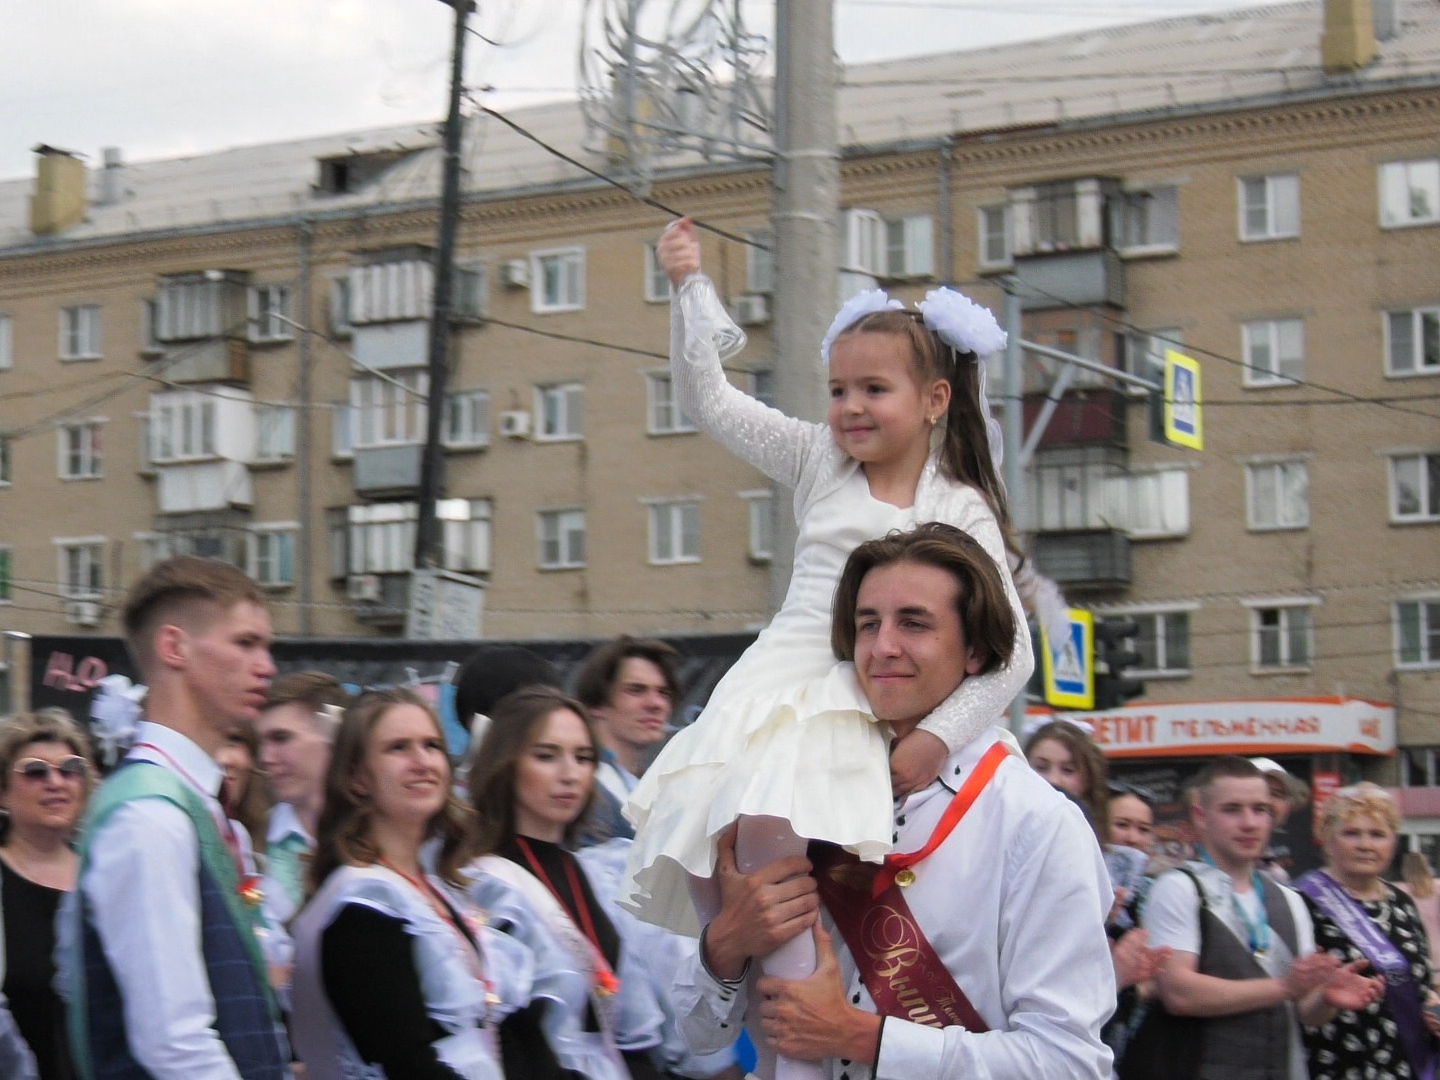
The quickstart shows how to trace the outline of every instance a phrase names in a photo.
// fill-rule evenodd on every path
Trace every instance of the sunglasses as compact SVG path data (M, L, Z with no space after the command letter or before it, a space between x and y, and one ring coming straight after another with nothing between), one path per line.
M42 782L48 779L52 770L62 779L85 779L88 768L85 759L77 754L62 759L58 764L52 764L42 759L33 757L22 759L14 765L14 772L30 780Z

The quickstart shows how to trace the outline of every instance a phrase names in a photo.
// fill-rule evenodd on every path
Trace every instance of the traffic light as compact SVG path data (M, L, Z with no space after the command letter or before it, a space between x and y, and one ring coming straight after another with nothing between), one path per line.
M1127 647L1127 642L1138 635L1139 629L1135 620L1128 618L1114 618L1096 621L1094 628L1095 651L1094 706L1097 710L1116 708L1145 692L1143 681L1125 677L1125 671L1142 662L1142 657Z

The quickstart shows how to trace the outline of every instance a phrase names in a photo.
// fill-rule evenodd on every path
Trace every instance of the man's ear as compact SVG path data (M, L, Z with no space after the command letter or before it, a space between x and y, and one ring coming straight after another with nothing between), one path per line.
M152 652L157 663L172 670L181 670L185 668L190 657L190 639L188 633L181 627L172 623L166 623L157 628L152 639Z
M978 675L989 665L990 657L985 651L977 648L968 648L964 671L967 677Z

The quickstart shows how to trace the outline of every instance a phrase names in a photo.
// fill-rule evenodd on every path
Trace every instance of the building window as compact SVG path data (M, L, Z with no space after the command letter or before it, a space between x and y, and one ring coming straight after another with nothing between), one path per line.
M159 308L158 301L154 299L143 299L141 318L141 354L147 356L156 356L163 352L160 336Z
M644 250L644 300L653 303L668 302L673 294L672 284L667 274L659 264L655 244L646 244Z
M698 503L693 500L660 501L649 504L649 560L652 564L665 565L700 561L700 516Z
M765 229L748 233L746 251L746 271L747 291L751 293L768 294L774 292L774 252L775 240L773 232Z
M331 449L332 457L343 460L353 458L354 444L355 411L350 405L341 403L330 406L332 444Z
M1399 601L1395 604L1397 665L1401 667L1440 667L1440 598Z
M674 399L674 387L669 374L652 373L647 375L648 414L649 422L647 429L649 434L657 435L694 432L696 428Z
M1034 192L1032 223L1035 250L1043 252L1065 251L1078 246L1079 233L1077 192L1075 180L1036 185Z
M168 394L156 396L152 401L151 418L151 461L160 464L210 459L216 456L216 400L205 394Z
M442 527L443 565L445 569L459 572L488 573L491 569L491 537L492 505L489 499L468 499L459 498L438 500L436 513Z
M979 264L986 268L1010 266L1013 262L1011 236L1011 211L1008 204L978 208Z
M13 472L11 444L10 440L6 438L0 438L0 486L9 486L13 481Z
M249 291L249 311L248 332L249 340L257 342L286 341L293 339L293 329L289 322L289 287L284 285L272 284L252 287Z
M841 270L876 277L884 277L886 269L886 239L885 222L879 213L870 209L855 208L842 211L843 241Z
M1170 350L1183 350L1184 332L1182 328L1164 328L1145 333L1133 333L1124 336L1125 357L1124 368L1129 373L1163 385L1165 360L1165 351Z
M60 317L60 358L64 360L95 359L100 357L101 339L100 308L97 304L61 308Z
M7 546L0 546L0 603L8 603L12 601L13 562L13 550Z
M13 365L13 318L6 314L0 314L0 371L12 369Z
M1382 164L1379 170L1380 206L1380 222L1382 227L1389 228L1440 222L1440 158Z
M339 338L347 338L353 335L353 326L351 322L351 283L348 274L331 279L329 299L329 325L332 336Z
M1302 461L1282 461L1247 465L1248 525L1251 530L1272 530L1308 527L1308 465Z
M1190 611L1183 610L1135 613L1126 615L1137 623L1138 633L1128 644L1141 658L1135 673L1154 677L1189 675L1191 670L1190 645Z
M413 568L417 512L416 503L383 503L349 507L345 515L348 528L348 573L353 574L405 572Z
M453 448L471 448L489 446L490 400L488 391L483 390L460 391L449 395L446 414L445 437L446 445Z
M1440 747L1407 746L1398 748L1400 763L1400 783L1402 787L1431 787L1440 786Z
M579 248L531 253L532 311L538 313L564 312L583 309L585 305L585 250Z
M757 369L747 372L747 390L750 396L767 405L774 406L774 396L775 382L773 370L767 369Z
M1128 192L1117 197L1112 204L1112 232L1114 245L1126 253L1171 252L1179 249L1178 189L1173 186L1166 186L1144 191Z
M1298 318L1245 323L1242 327L1242 345L1246 363L1243 373L1244 384L1250 387L1287 385L1303 379L1304 363L1303 321Z
M1393 375L1440 374L1440 306L1388 312L1385 317L1387 373Z
M391 373L389 377L370 376L353 378L350 384L350 402L352 411L353 448L362 448L423 442L426 434L427 414L428 373L420 370L404 370Z
M886 276L892 279L928 277L934 274L935 268L933 219L928 215L916 215L885 221L886 253Z
M536 387L537 439L555 441L583 438L584 425L584 386L577 383Z
M248 572L261 586L274 587L285 587L294 584L294 537L298 526L292 523L271 525L263 524L252 527L253 536L250 547L250 566Z
M350 322L356 324L427 319L432 314L434 275L428 252L411 248L403 248L368 256L376 260L352 268L350 278Z
M295 413L292 407L281 405L258 405L256 409L256 439L255 460L259 462L283 462L293 460L295 451Z
M544 569L564 569L584 567L586 557L586 516L583 510L540 511L537 515L539 542L539 566Z
M1252 638L1252 666L1257 670L1288 670L1309 668L1313 659L1313 621L1310 603L1269 606L1259 606L1251 608Z
M773 494L768 488L740 492L740 497L748 503L749 527L748 555L753 562L769 562L773 557L774 535L773 509L774 505Z
M452 313L457 317L475 321L483 321L488 315L488 273L485 263L472 263L455 267Z
M1299 177L1295 174L1275 174L1261 177L1243 178L1239 181L1240 201L1240 234L1243 241L1266 240L1299 236L1300 229Z
M58 426L59 452L58 474L61 479L92 479L102 477L102 451L101 423L97 421L85 422Z
M1391 520L1397 522L1430 521L1440 520L1440 454L1393 455L1390 459L1391 471Z
M103 569L104 538L88 538L84 540L58 541L61 585L66 599L95 599L101 597L104 588Z

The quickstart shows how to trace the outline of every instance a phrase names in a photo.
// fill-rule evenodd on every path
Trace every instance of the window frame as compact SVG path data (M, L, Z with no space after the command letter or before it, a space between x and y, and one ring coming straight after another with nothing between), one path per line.
M586 248L582 246L567 247L530 251L531 305L532 314L553 314L584 310L586 306ZM544 264L549 259L561 260L562 268L573 261L578 263L578 271L575 276L576 296L560 299L553 303L546 300ZM557 282L564 287L564 270Z
M1115 205L1118 212L1113 220L1115 247L1118 253L1126 258L1142 258L1147 256L1176 254L1180 251L1179 185L1157 183L1146 187L1122 191L1116 198ZM1161 198L1172 202L1169 218L1174 230L1173 238L1161 240L1151 239L1157 220L1154 210ZM1145 242L1129 243L1132 219L1144 223Z
M1434 165L1440 173L1440 158L1414 158L1380 163L1377 168L1377 192L1379 225L1382 230L1390 230L1429 226L1440 224L1440 199L1437 199L1437 204L1431 216L1423 218L1408 217L1404 220L1387 221L1387 209L1386 205L1387 187L1385 179L1387 169L1402 168L1408 171L1408 167L1418 165ZM1409 189L1408 174L1405 181Z
M488 447L491 441L490 424L491 405L489 390L476 388L451 392L446 397L446 408L442 433L442 442L447 449L458 450L482 449ZM462 419L463 438L455 438L457 409Z
M1440 592L1404 596L1392 602L1392 612L1394 647L1394 665L1397 670L1410 671L1440 670ZM1418 643L1420 658L1416 660L1405 660L1403 650L1403 622L1400 608L1410 604L1417 608ZM1430 625L1427 609L1433 609L1436 624ZM1436 643L1433 651L1427 643L1432 637Z
M12 544L0 544L0 605L7 605L13 603L14 563L14 549Z
M1389 522L1396 525L1429 524L1440 522L1440 498L1431 501L1432 482L1440 487L1440 476L1433 481L1428 473L1432 468L1440 472L1440 450L1431 448L1387 454L1389 497ZM1397 465L1400 460L1418 460L1421 473L1418 479L1418 488L1421 498L1421 511L1411 514L1402 514L1399 509L1399 488ZM1434 502L1428 508L1424 505L1428 501Z
M774 493L770 488L739 491L738 496L747 503L748 524L747 551L750 562L758 564L768 564L774 559Z
M1155 619L1157 656L1167 661L1163 619L1174 616L1184 616L1186 625L1186 648L1188 665L1183 668L1168 664L1151 668L1139 664L1129 673L1138 678L1163 680L1189 678L1194 676L1193 636L1192 614L1202 608L1198 602L1186 603L1127 605L1096 610L1097 617L1133 618L1138 624L1145 619ZM1138 653L1135 638L1126 639L1127 648Z
M684 414L674 396L674 383L668 369L657 369L644 372L646 384L646 434L652 436L687 435L697 433L698 429L692 420ZM668 414L668 422L664 425L658 423L663 408ZM662 384L667 388L665 400L661 400L659 391Z
M673 295L673 284L658 263L657 243L646 243L644 247L643 276L643 298L647 304L669 303ZM663 290L656 288L663 283Z
M103 599L105 591L104 549L109 539L104 536L84 536L80 537L56 538L51 541L57 550L58 568L57 579L63 600L90 601ZM72 585L70 576L69 555L71 551L90 551L86 567L91 585L79 587Z
M559 571L583 569L587 566L588 552L588 520L586 510L580 507L562 507L536 510L537 568L542 571ZM574 529L567 531L565 525L567 519L573 520L578 517L580 523L581 557L577 562L567 558L568 539L574 534ZM546 560L546 545L550 541L556 545L557 561L550 562ZM556 529L553 541L546 538L546 524L549 519L554 519Z
M1428 315L1436 321L1438 335L1440 335L1440 304L1404 308L1388 309L1382 313L1382 331L1384 370L1387 378L1405 378L1432 377L1440 375L1440 363L1429 365L1423 364L1425 319ZM1411 354L1416 366L1407 370L1397 370L1394 365L1394 337L1391 320L1398 315L1409 315L1411 323Z
M413 567L413 555L419 508L415 502L387 502L366 504L352 504L344 508L345 575L408 573ZM336 541L332 529L331 544Z
M351 321L351 308L353 287L349 270L329 278L328 307L328 320L331 337L339 339L349 338L353 336L354 327Z
M668 566L698 563L702 561L702 524L700 516L701 497L695 496L645 498L640 500L647 510L647 560L650 566ZM668 543L671 554L667 557L661 554L662 539ZM693 550L686 549L686 539L694 539Z
M1242 322L1242 385L1247 388L1295 387L1304 383L1305 347L1304 318L1288 316ZM1298 362L1300 369L1298 375L1284 375L1279 369L1285 359L1281 354L1282 324L1296 324L1299 328L1299 355L1290 359ZM1271 370L1258 368L1251 363L1251 351L1262 328L1273 365Z
M14 466L12 440L8 437L0 436L0 489L7 488L13 484L13 474Z
M296 406L268 402L254 404L255 425L254 462L262 464L280 464L293 462L296 452ZM266 452L266 433L268 425L272 440L280 447Z
M493 568L494 518L493 500L488 497L441 499L437 504L437 516L441 529L442 565L446 570L469 574L490 574ZM451 515L447 504L465 503L465 518ZM465 550L451 543L458 538Z
M489 317L490 289L489 263L484 260L470 260L456 263L452 296L452 318L473 324L483 322Z
M13 316L7 312L0 312L0 372L12 370L14 366L14 335L13 331L14 321Z
M1244 243L1255 243L1298 238L1302 231L1300 176L1297 170L1281 170L1274 172L1237 177L1237 191L1239 240ZM1294 212L1294 231L1279 232L1277 225L1276 181L1282 179L1293 180L1295 201ZM1246 200L1246 184L1261 181L1265 184L1265 205L1266 224L1263 231L1251 234L1248 227L1247 214L1250 207Z
M774 259L775 238L773 230L766 228L746 232L746 292L751 294L772 295L775 289Z
M103 347L101 313L101 305L92 303L61 306L59 316L59 359L64 362L97 360L103 357ZM72 328L68 324L73 316L77 324ZM91 346L87 352L83 346Z
M299 522L254 523L248 528L252 538L247 546L247 572L263 589L278 590L293 587L296 583L296 547L295 540L299 530ZM288 562L288 576L283 578L269 574L262 575L262 564L268 560L262 557L261 549L271 540L282 541L279 550L267 558L283 566Z
M352 374L349 383L350 451L382 447L424 444L427 429L429 398L429 374L424 368L406 368L385 372L388 378L366 373ZM377 433L385 429L398 430L400 418L405 422L404 438L380 437ZM362 438L368 421L373 425L371 432L374 438ZM370 400L356 401L368 391ZM383 423L386 413L390 414L390 423ZM403 392L404 402L398 398Z
M202 391L180 391L153 396L149 425L151 437L149 463L154 466L189 464L216 460L220 456L218 452L219 411L217 398ZM191 436L195 437L191 450L184 450L184 441ZM170 446L168 452L160 453L161 446Z
M1316 657L1314 609L1322 604L1318 598L1301 598L1287 597L1241 601L1248 610L1250 636L1250 674L1256 675L1289 674L1311 672L1314 668ZM1280 663L1273 665L1262 664L1262 626L1263 612L1276 611L1281 615L1277 628ZM1306 657L1302 663L1297 663L1288 655L1292 636L1295 632L1286 613L1299 610L1308 611L1308 623L1305 629Z
M295 329L282 318L290 318L291 290L288 283L268 283L252 285L247 289L247 339L253 343L262 344L289 342L294 339Z
M103 437L102 428L106 421L102 417L57 424L57 478L67 481L87 481L103 479ZM69 434L74 431L90 432L86 444L73 450L68 443ZM72 473L69 468L73 452L79 455L82 471Z
M914 281L935 278L937 270L934 216L928 213L913 213L884 218L883 227L884 253L882 259L884 272L882 278L893 281ZM899 245L895 244L897 228L899 235Z
M1261 458L1244 462L1245 473L1247 530L1253 532L1294 531L1308 529L1310 525L1308 458L1295 456ZM1302 522L1282 522L1280 512L1283 508L1284 490L1282 482L1285 468L1297 466L1303 470L1304 495L1303 500L1304 511ZM1275 487L1276 499L1276 521L1272 524L1258 523L1255 515L1257 494L1256 487L1256 469L1279 469L1279 478Z
M584 441L585 401L585 383L577 381L556 383L536 385L534 389L534 406L535 422L533 426L535 441L548 443ZM548 403L552 395L558 395L559 407L557 415L561 422L556 432L547 433ZM573 417L571 403L577 396L579 400L577 430L571 430Z
M1011 268L1014 264L1013 212L1011 202L984 205L977 207L977 264L983 270L991 270ZM1004 256L1002 260L994 260L989 257L989 245L992 234L987 219L987 214L1000 211Z

